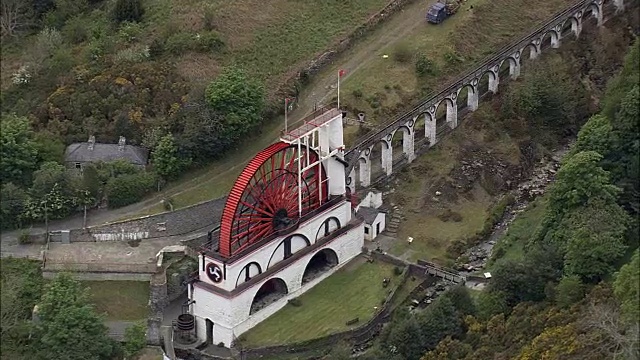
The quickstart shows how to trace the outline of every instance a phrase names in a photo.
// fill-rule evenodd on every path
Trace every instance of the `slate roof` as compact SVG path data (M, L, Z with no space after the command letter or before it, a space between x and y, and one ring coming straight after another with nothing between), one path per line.
M360 217L369 225L373 224L377 216L381 211L377 209L369 207L361 206L360 206L358 211L356 215Z
M111 161L119 159L123 159L127 160L133 164L143 166L147 164L148 156L148 150L141 147L130 145L124 145L124 148L121 152L118 144L113 144L95 143L93 150L89 150L89 142L75 143L68 146L65 152L65 162L86 162Z

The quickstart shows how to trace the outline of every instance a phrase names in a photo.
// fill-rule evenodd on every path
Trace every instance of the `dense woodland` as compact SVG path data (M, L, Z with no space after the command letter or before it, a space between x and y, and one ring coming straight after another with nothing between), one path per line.
M233 67L224 69L220 75L204 89L194 89L178 75L170 56L187 52L220 52L225 45L211 28L198 36L178 32L159 34L148 47L139 42L144 11L140 0L97 1L33 0L31 4L21 0L7 0L3 5L2 20L3 52L27 51L28 63L12 76L12 81L0 94L2 114L0 175L3 179L0 223L5 228L16 228L35 221L62 218L86 206L91 207L107 202L110 207L119 207L139 201L143 196L179 174L186 168L200 165L223 155L227 149L260 123L265 112L265 93L262 83L251 78L242 70ZM95 164L82 174L65 170L63 163L64 148L71 143L86 141L93 134L98 142L115 143L119 136L126 136L127 142L151 149L150 171L144 172L120 162Z

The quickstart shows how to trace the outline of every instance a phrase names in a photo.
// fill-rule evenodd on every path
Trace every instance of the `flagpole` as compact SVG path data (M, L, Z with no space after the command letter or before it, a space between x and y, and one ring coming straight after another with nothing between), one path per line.
M285 98L285 133L287 133L287 121L288 103L287 105L288 100L289 99Z
M340 109L340 100L339 102L340 96L340 72L339 70L338 77L337 94L337 108Z

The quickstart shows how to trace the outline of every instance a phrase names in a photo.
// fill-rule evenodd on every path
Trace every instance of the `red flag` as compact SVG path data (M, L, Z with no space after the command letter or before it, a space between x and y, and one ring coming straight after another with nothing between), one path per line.
M285 98L285 104L287 104L294 101L296 99L294 98Z
M342 69L340 69L339 72L339 77L341 77L346 74L346 70Z

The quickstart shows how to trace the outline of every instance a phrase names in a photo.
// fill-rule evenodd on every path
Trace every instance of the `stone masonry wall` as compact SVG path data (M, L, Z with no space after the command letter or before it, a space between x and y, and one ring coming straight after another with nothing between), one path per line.
M117 241L138 240L181 235L197 231L207 231L218 225L226 199L223 197L198 204L185 208L130 220L121 221L82 229L70 229L70 240L74 242Z

